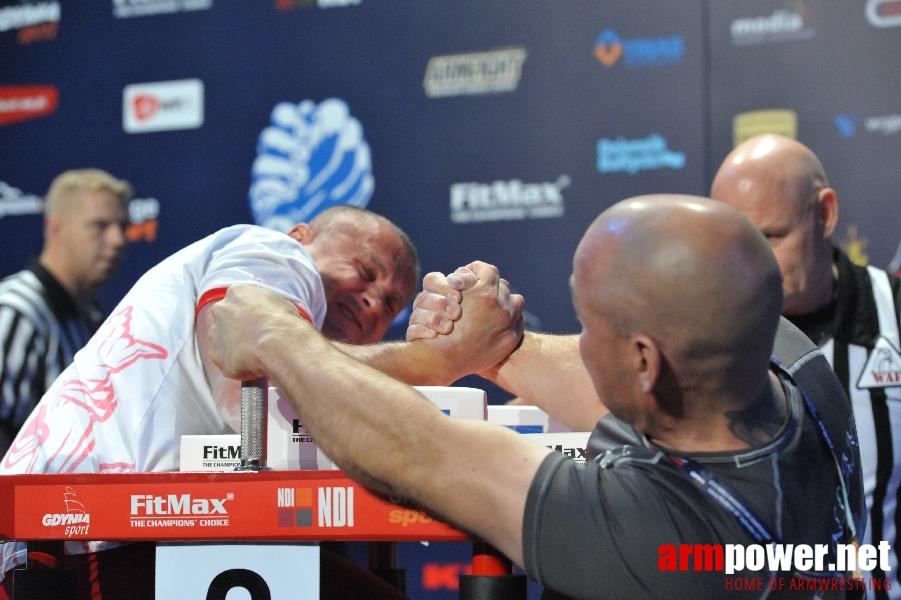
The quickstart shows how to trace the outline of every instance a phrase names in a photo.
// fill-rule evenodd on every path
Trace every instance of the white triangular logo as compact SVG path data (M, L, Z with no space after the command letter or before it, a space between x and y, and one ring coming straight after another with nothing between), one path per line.
M896 387L901 387L901 353L885 336L880 336L877 340L860 375L857 385L857 389Z

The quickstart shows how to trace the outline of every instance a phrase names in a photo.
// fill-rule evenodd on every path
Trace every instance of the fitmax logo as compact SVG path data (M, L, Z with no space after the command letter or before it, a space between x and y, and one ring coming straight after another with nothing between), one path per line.
M228 515L225 503L231 498L195 498L190 494L169 494L165 496L145 495L132 495L130 502L132 516L205 515Z
M458 223L507 220L518 220L561 217L564 212L564 201L563 190L571 184L569 175L563 174L555 182L525 183L518 179L506 181L496 181L490 184L470 182L452 184L450 190L450 210L452 222Z

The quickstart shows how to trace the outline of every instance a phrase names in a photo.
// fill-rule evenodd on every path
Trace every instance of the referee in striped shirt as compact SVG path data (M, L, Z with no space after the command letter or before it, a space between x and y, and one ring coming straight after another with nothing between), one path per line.
M838 218L838 194L830 187L822 164L809 148L790 138L768 134L751 138L735 148L724 161L713 181L711 196L742 210L769 240L780 267L784 291L783 314L819 346L837 374L851 403L857 430L869 522L860 542L870 544L888 541L892 547L887 570L880 564L870 576L891 579L891 589L868 590L867 598L901 600L901 586L898 582L901 520L901 348L901 280L876 267L855 265L831 240Z
M21 271L0 280L0 456L4 453L29 414L49 386L100 325L105 317L95 298L96 289L111 277L120 262L126 244L125 229L128 219L128 206L133 194L131 185L99 169L78 169L64 172L54 179L46 196L44 206L44 245L40 256Z

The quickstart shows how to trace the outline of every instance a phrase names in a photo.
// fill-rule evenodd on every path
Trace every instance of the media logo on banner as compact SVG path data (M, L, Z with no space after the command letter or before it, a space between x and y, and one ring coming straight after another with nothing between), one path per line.
M640 68L663 67L674 65L683 62L685 51L685 45L683 37L679 35L640 38L622 39L612 28L606 28L595 40L594 54L598 61L605 67L610 68L620 63L629 68Z
M274 5L277 10L286 11L297 9L309 9L315 6L319 8L336 8L360 5L363 0L274 0Z
M117 18L131 18L183 12L190 12L208 10L212 8L213 0L112 0L112 7L113 15Z
M665 169L680 170L684 168L686 160L685 153L669 149L667 138L658 133L654 133L644 138L630 139L622 137L612 138L601 138L597 144L597 170L602 173L626 173L633 175L644 171Z
M763 44L812 39L816 34L816 30L812 23L814 22L814 12L807 1L797 2L790 3L791 8L779 9L768 15L745 17L734 20L730 25L730 32L732 44L738 46Z
M58 1L46 2L27 2L21 1L17 4L0 7L0 33L12 30L17 30L17 42L23 45L38 41L48 41L56 38L61 17L61 5Z
M43 527L56 529L63 528L63 535L67 538L74 536L82 536L90 534L91 515L87 510L84 504L77 499L77 495L72 488L66 487L63 493L63 506L65 512L57 513L48 513L43 516L41 522Z
M54 86L45 85L43 86L0 86L0 126L46 116L52 113L57 109L59 97L58 89Z
M527 55L526 49L519 47L472 53L438 56L429 59L423 81L423 86L428 97L442 97L507 92L516 90L520 80L522 68Z
M317 526L321 528L355 528L355 515L354 488L349 486L323 486L318 488L306 487L281 487L277 489L278 527L308 527Z
M564 215L564 200L563 191L571 185L571 177L564 173L554 182L525 183L518 179L488 183L469 182L452 184L450 188L450 218L453 223L462 223L496 221L518 221L532 219L559 218Z
M778 134L793 139L797 139L797 127L798 117L795 111L787 109L763 109L737 114L733 119L733 144L736 146L748 139L757 135L769 133Z
M249 202L252 215L256 224L285 232L298 223L307 222L324 209L343 204L365 207L370 200L374 187L369 146L365 139L362 124L351 115L348 105L341 99L329 98L317 104L308 99L296 104L282 101L272 110L270 124L259 135L256 158L252 166Z
M168 528L225 527L230 525L230 517L227 505L235 498L233 493L229 492L223 497L197 496L189 493L151 494L131 494L130 499L130 515L129 520L131 528Z
M833 118L833 122L840 137L847 139L854 137L861 129L866 133L880 135L895 135L901 132L901 114L891 114L879 116L863 117L858 115L844 114L838 114Z
M867 20L871 26L880 28L901 26L901 0L867 0L865 8L865 13Z
M197 128L203 125L204 117L204 83L198 79L180 80L133 84L126 86L123 91L123 127L125 132L132 134Z
M43 211L43 198L37 195L29 194L0 180L0 219L7 216L40 215Z

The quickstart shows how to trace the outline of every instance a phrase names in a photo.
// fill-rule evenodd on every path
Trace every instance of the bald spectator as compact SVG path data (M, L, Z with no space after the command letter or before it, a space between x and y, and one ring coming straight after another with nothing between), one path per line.
M783 314L819 345L834 368L852 402L859 438L869 519L865 542L888 541L893 548L889 570L874 572L875 577L888 577L897 582L898 566L897 530L900 517L898 510L901 476L901 358L899 340L899 316L901 312L901 280L872 266L856 266L831 240L838 222L839 208L837 192L831 188L820 159L806 146L789 138L768 134L751 138L734 149L725 159L712 184L711 195L743 211L766 236L780 266L785 297ZM891 591L877 593L875 597L901 598L901 586L895 584Z
M582 465L497 425L447 418L411 388L339 352L283 300L258 288L235 286L212 308L211 355L226 375L244 380L267 374L297 410L306 427L337 465L378 492L407 498L494 545L547 587L546 598L722 597L726 589L722 571L665 571L658 561L663 545L785 542L796 544L824 544L834 557L835 541L850 542L861 524L862 500L849 408L826 362L809 339L780 319L781 291L778 267L762 236L737 210L705 198L654 195L627 200L606 211L592 224L576 250L571 281L574 305L583 328L578 347L598 405L601 397L609 411L592 434L592 446L601 456ZM522 303L490 265L472 263L473 285L462 294L459 319L449 334L394 346L426 358L435 346L447 360L434 362L435 370L482 372L516 348ZM510 322L506 330L481 327L492 306L509 307ZM753 520L740 519L730 507L740 506ZM725 503L713 489L726 490L732 503Z
M125 248L125 230L132 191L130 184L98 169L68 170L55 178L46 196L44 206L44 245L40 256L23 270L0 281L0 456L4 452L28 415L50 385L102 323L105 316L95 297L96 290L114 274Z

